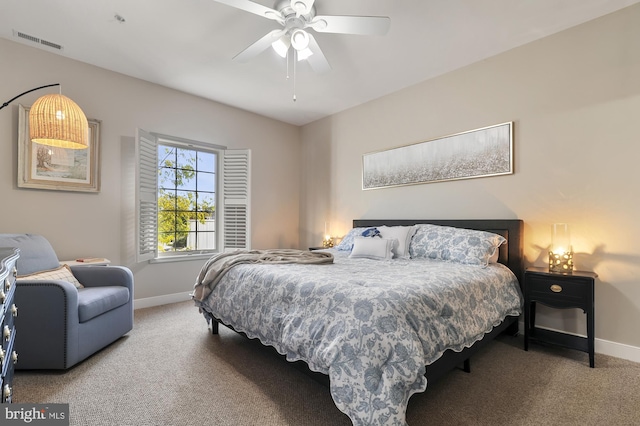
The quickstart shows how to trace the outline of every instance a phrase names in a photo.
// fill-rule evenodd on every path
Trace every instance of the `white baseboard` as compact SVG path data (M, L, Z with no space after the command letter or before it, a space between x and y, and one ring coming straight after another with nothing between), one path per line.
M595 341L595 352L599 353L640 363L640 348L638 347L596 338Z
M134 309L138 309L151 307L174 303L187 301L191 299L190 293L185 292L183 293L178 293L139 299L134 299Z
M595 349L595 353L611 356L640 363L640 347L637 347L620 343L609 341L602 339L595 338L594 341ZM568 332L546 327L538 327L553 331L566 333ZM524 334L524 322L519 322L519 329ZM573 333L567 333L585 337L587 336Z

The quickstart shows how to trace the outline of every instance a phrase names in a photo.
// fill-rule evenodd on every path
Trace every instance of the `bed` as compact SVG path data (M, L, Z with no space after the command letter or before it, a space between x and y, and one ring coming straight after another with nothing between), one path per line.
M218 274L214 284L203 285L206 264L196 280L196 290L206 289L206 293L195 291L195 302L217 335L219 322L274 349L292 362L304 362L310 370L328 376L331 395L337 407L349 417L354 425L405 425L406 406L411 395L425 390L428 381L437 380L453 368L462 365L469 372L471 356L503 331L516 334L522 306L521 284L523 273L522 220L354 220L353 228L336 248L315 253L304 253L304 262L279 262L263 264L239 262Z

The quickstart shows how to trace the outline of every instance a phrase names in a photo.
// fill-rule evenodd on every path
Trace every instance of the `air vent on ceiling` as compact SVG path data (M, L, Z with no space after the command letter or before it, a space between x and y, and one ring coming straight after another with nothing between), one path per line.
M19 31L13 30L14 37L29 41L29 42L44 46L58 50L63 50L63 46L59 44L36 37Z

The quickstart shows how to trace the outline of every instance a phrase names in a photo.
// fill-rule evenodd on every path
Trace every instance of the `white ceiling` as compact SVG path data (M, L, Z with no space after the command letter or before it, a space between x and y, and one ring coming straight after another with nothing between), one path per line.
M0 5L0 37L34 46L34 43L15 37L14 30L61 45L61 51L41 46L45 50L127 75L233 106L295 125L302 125L349 108L639 2L633 0L316 0L317 13L323 15L352 15L387 16L391 18L390 30L386 36L371 36L313 33L332 68L328 73L315 74L305 62L297 66L296 88L297 102L293 101L294 86L291 78L287 80L286 62L270 48L245 64L232 61L233 57L268 32L279 27L276 22L211 0L1 0ZM274 7L275 0L258 0L263 6ZM124 23L116 19L116 14L124 18Z

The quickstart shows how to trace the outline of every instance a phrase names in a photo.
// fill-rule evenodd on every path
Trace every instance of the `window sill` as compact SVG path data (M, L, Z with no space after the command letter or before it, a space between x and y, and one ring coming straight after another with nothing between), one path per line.
M196 253L192 254L180 255L172 256L160 257L149 260L149 263L164 263L185 261L202 260L210 259L209 258L216 253Z

